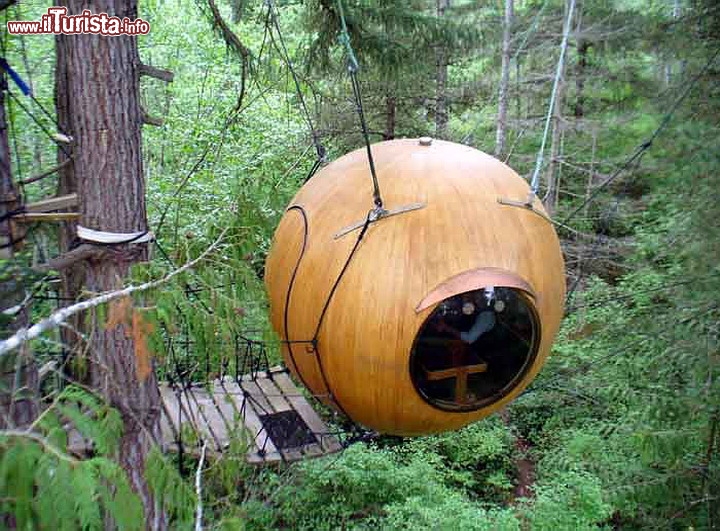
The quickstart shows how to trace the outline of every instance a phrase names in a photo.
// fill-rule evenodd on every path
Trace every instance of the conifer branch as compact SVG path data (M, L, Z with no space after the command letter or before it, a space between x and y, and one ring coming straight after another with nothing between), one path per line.
M32 431L20 430L0 430L0 437L19 438L26 438L38 443L47 451L55 456L59 459L73 464L77 464L77 460L62 451L51 443L45 438L38 434Z

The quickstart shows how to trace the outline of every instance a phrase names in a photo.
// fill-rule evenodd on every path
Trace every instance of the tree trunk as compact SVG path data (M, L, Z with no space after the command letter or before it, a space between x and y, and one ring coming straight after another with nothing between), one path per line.
M565 62L563 62L558 84L557 88L557 92L552 111L552 132L550 152L550 158L545 176L546 176L547 191L544 200L544 206L548 214L552 216L555 211L559 191L558 184L558 176L559 158L563 128L562 106L565 90ZM567 19L569 7L566 2L565 7L564 19Z
M577 39L578 60L575 74L576 78L575 82L576 86L576 100L574 110L574 114L576 118L580 118L584 117L585 111L585 93L584 93L587 64L587 58L590 44L582 35L582 13L580 5L578 3L578 10L576 31Z
M589 44L586 40L579 39L578 44L578 60L576 76L576 101L574 111L575 118L583 118L585 113L585 96L584 92L587 61L587 53L589 48Z
M515 100L516 104L516 117L520 119L524 118L527 113L523 114L522 109L522 104L521 75L521 58L519 54L515 57L515 88L516 96ZM517 139L522 132L518 132L515 138Z
M37 367L27 344L20 349L3 359L0 366L0 428L21 427L29 425L37 416L37 401L38 379ZM12 180L11 156L8 138L8 126L5 109L5 92L7 88L7 81L4 71L0 75L0 220L21 205L21 199ZM0 258L11 260L22 236L18 230L18 226L8 218L0 222ZM0 283L0 312L21 305L25 297L25 290L22 282L12 277L6 281ZM0 327L0 340L27 326L29 317L27 304L7 318L9 323Z
M107 37L96 35L59 35L56 39L57 54L56 75L56 103L60 128L74 138L73 161L60 172L60 189L61 193L78 192L81 225L97 230L123 233L147 230L144 183L141 150L141 111L139 103L139 60L136 38L129 36ZM127 473L132 486L142 499L148 527L165 526L162 515L157 513L144 476L145 460L153 440L158 441L161 406L159 391L154 374L141 378L136 372L135 344L130 323L118 324L109 328L92 313L74 323L88 340L89 379L95 389L120 411L124 422L124 430L119 453L119 461ZM133 263L145 259L147 252L144 244L112 246L110 256L103 254L84 261L63 272L66 296L77 298L82 290L95 293L116 289L122 285ZM134 20L137 16L137 0L62 0L59 5L67 6L69 14L79 13L84 9ZM69 249L74 239L74 226L63 237L65 250Z
M244 10L244 0L234 0L231 2L232 12L232 19L233 23L240 23L242 19Z
M664 77L665 85L668 86L670 85L674 76L674 67L679 62L673 57L671 58L666 58L665 62L664 73ZM673 6L672 10L671 15L672 20L676 20L680 18L681 12L681 5L680 0L673 0Z
M510 50L511 30L513 15L513 0L505 0L505 13L503 31L502 55L501 75L498 98L498 109L495 152L495 156L499 158L505 151L506 147L506 129L509 85L510 73L510 63L511 55Z
M435 50L436 58L436 94L435 121L436 137L441 139L447 136L448 117L447 102L447 89L446 91L448 67L447 52L444 45L438 45ZM450 0L437 0L437 13L438 17L443 17L450 4Z
M544 206L548 214L552 216L555 211L558 194L558 177L559 157L563 124L561 112L561 102L564 89L564 81L561 80L558 87L558 91L553 110L553 126L550 151L550 158L546 173L546 177L547 189L544 201Z
M397 100L393 92L388 91L385 97L386 111L385 115L386 119L386 124L383 136L384 140L391 140L395 138L396 120L397 104Z

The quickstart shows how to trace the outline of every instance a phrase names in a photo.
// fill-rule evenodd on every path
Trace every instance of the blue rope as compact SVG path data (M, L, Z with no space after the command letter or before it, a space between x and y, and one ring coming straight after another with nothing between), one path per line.
M8 73L20 90L25 96L32 96L32 92L29 86L20 76L8 63L4 57L0 57L0 67Z

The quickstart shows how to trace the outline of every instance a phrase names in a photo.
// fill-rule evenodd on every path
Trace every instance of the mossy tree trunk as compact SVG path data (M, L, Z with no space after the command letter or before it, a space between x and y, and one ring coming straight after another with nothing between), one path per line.
M4 357L0 366L0 427L12 427L27 426L36 418L38 377L37 368L28 345L24 346L9 356ZM0 259L12 260L21 243L21 235L16 224L7 216L21 205L21 199L12 177L11 156L8 135L8 123L5 109L7 82L6 73L0 72L0 216L3 220L0 224ZM28 304L22 304L25 297L25 289L23 284L12 272L16 266L12 264L10 277L0 279L0 313L10 309L10 315L4 314L0 316L0 340L28 325Z
M139 59L136 36L107 37L93 35L59 35L56 40L56 105L61 128L74 138L72 163L60 173L60 193L78 192L80 223L85 227L106 232L125 233L147 230L141 140L142 115L139 98ZM119 452L119 461L127 473L132 486L143 501L148 527L164 527L162 515L157 513L144 476L146 458L153 441L158 441L161 409L160 395L154 374L138 375L136 368L136 347L130 322L107 325L94 314L84 316L74 324L80 333L73 339L74 353L87 352L88 376L92 386L120 411L125 424ZM116 289L123 285L132 265L146 258L146 244L124 244L104 248L94 256L75 264L63 272L66 295L75 299L83 292L98 293ZM62 0L60 4L66 6L69 14L80 13L84 9L132 20L137 19L137 0ZM75 244L75 227L69 227L63 238L66 252Z

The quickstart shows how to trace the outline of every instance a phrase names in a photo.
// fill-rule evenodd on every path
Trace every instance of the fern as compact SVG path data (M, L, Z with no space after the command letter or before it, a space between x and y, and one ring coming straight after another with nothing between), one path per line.
M127 530L142 529L144 517L141 501L131 489L124 472L115 462L105 458L95 458L87 461L87 465L93 468L96 474L103 480L98 483L99 498L107 509L119 529Z
M156 498L156 502L160 504L174 523L175 528L192 521L196 500L194 492L179 474L175 466L155 448L148 455L146 461L146 476L150 490Z
M139 499L130 487L125 473L119 465L107 457L114 453L122 431L122 423L118 412L108 406L91 393L78 387L70 386L64 390L28 431L0 431L0 492L4 493L0 506L2 514L12 515L17 529L95 530L103 528L106 519L110 518L119 529L141 529L144 521L142 506ZM67 453L67 429L76 429L93 443L101 456L86 460L79 460Z
M0 445L3 449L0 465L0 491L6 493L2 503L2 513L7 514L13 514L19 528L26 528L32 518L33 492L34 481L32 476L27 472L34 470L37 462L42 453L38 445L24 440L12 440L4 436L0 441ZM6 444L11 442L16 443L6 448Z
M62 424L60 417L53 407L44 412L42 416L37 420L38 428L44 433L49 442L61 450L65 450L67 446L67 433Z

